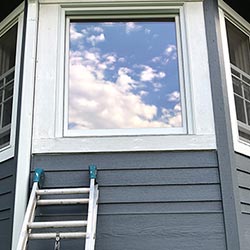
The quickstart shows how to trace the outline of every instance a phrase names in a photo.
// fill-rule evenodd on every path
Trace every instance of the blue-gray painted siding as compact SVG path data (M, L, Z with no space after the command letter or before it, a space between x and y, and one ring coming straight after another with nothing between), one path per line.
M225 250L226 248L218 169L217 154L212 151L206 152L159 152L137 153L105 153L83 154L47 155L33 155L32 170L37 167L45 168L45 178L44 187L50 188L55 187L75 187L88 185L88 165L95 163L98 168L98 181L100 192L97 232L96 250L126 249L141 250L150 250L154 249L163 250ZM73 208L67 207L60 209L51 207L38 210L37 220L52 220L54 215L58 219L64 217L71 218L74 213L74 218L78 218L87 212L80 207ZM30 241L30 249L48 249L53 247L53 241L48 241L40 247L38 242ZM81 248L83 241L61 241L66 249Z
M241 212L241 220L242 234L243 232L242 239L242 244L243 250L245 250L249 249L250 243L250 158L236 153L235 154L237 171L238 175L239 190L240 194Z
M4 162L0 164L0 239L1 249L6 250L10 249L11 243L12 232L13 214L13 207L15 187L14 188L15 180L15 159L11 159L9 160Z

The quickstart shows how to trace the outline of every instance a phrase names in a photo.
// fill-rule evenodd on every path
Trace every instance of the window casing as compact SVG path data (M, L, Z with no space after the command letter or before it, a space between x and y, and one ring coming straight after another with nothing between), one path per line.
M3 161L13 156L14 156L14 150L16 127L17 97L18 97L19 68L20 64L20 47L22 23L23 15L19 13L21 13L23 9L23 5L20 5L17 9L12 12L9 16L0 23L0 161Z

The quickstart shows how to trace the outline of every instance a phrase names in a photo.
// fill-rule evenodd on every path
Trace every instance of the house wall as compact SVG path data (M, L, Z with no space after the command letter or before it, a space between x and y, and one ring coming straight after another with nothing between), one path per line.
M42 167L45 171L44 187L75 187L88 185L88 165L96 163L98 170L98 181L100 192L97 231L96 250L125 249L145 250L158 249L213 250L226 250L224 226L222 209L217 157L216 151L205 151L187 152L109 153L77 154L33 155L32 168ZM74 212L77 216L83 214L79 207L75 211L69 208L60 211L51 208L39 210L38 220L49 220L56 219L48 213L54 213L59 220L62 215L66 216ZM37 241L30 243L30 249L49 249L53 247L54 241L41 244ZM84 243L82 241L61 241L62 247L73 249L78 247Z
M210 141L206 140L199 144L200 137L193 134L180 136L161 136L161 143L154 142L154 137L148 137L146 142L139 137L133 139L124 136L106 144L104 142L100 148L100 137L90 144L85 141L89 138L71 138L58 134L57 130L62 120L56 115L63 110L63 104L55 99L63 93L64 82L58 68L58 60L63 66L63 58L64 50L58 48L48 52L47 47L57 46L56 42L52 44L46 37L57 35L56 39L60 40L58 29L62 16L57 5L48 1L43 1L40 6L38 35L37 66L32 149L32 166L31 177L35 168L39 167L45 170L45 178L44 187L50 188L57 187L76 187L88 185L88 165L93 164L97 165L100 194L97 229L96 250L124 249L147 250L157 249L162 250L223 250L227 249L226 236L221 194L221 177L219 173L218 156L216 149L215 140ZM36 217L37 221L81 218L86 213L86 209L79 207L74 208L69 206L59 210L53 207L39 209ZM190 14L184 26L191 33L198 25L194 20L200 21L203 16L201 4L183 8ZM209 92L204 90L205 82L208 83L210 92L210 78L203 70L208 68L207 57L202 57L206 59L194 66L201 66L203 84L199 95L199 99L205 92L206 96ZM50 241L29 241L29 249L38 250L54 248L54 240ZM69 249L77 249L83 247L83 240L61 240L62 248ZM196 39L205 41L204 25L199 37L192 37L188 32L191 49L196 50L196 43L190 43ZM197 67L189 67L195 91L201 81L197 81ZM194 102L194 110L203 107L202 112L207 105L212 103L210 99L209 103L203 101L201 106ZM201 131L206 130L207 125L197 121L197 126ZM212 108L202 116L213 116ZM121 147L109 152L100 152L112 149L117 145ZM214 128L208 131L214 140ZM125 137L130 142L125 145L121 142ZM56 92L56 81L62 85ZM195 53L190 53L190 60L194 58ZM183 140L191 138L188 145ZM206 42L202 51L206 52ZM170 143L174 137L176 143ZM198 111L197 116L202 115Z

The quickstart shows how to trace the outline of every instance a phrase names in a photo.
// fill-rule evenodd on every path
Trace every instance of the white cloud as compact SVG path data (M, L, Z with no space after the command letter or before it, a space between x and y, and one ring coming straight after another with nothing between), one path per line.
M150 34L151 32L151 30L147 28L146 27L144 31L146 35L147 34Z
M80 53L78 52L71 53L69 104L69 124L74 128L82 129L115 128L136 128L159 127L163 127L176 126L178 120L174 115L166 117L167 110L158 121L156 117L161 110L158 110L157 106L144 103L142 98L148 94L148 91L142 90L137 94L133 93L133 89L136 84L135 80L129 75L133 71L127 67L123 67L118 70L118 77L115 83L98 77L98 74L102 74L106 68L106 64L101 62L101 56L96 53L85 51L81 60L79 60Z
M69 107L69 125L74 129L94 129L117 128L132 128L177 127L182 125L180 104L175 105L175 107L171 109L156 107L157 103L153 104L147 104L142 99L150 94L144 87L137 92L133 91L138 87L141 82L136 82L133 78L133 70L127 67L120 67L117 73L117 79L113 81L109 80L105 80L104 75L106 69L113 65L109 62L115 63L117 56L113 53L102 55L97 50L86 51L75 51L70 53L70 74ZM150 67L145 65L139 65L138 67L144 69L141 73L141 78L146 81L154 79L165 77L165 72L158 72ZM159 89L162 87L160 83L152 83L154 89Z
M106 58L106 63L109 64L114 64L116 61L116 57L113 55L108 55Z
M105 36L102 32L100 35L92 35L86 39L87 41L88 42L92 44L92 46L94 46L98 43L106 41L105 40Z
M127 22L126 25L126 33L128 34L132 32L138 31L142 29L142 26L138 25L133 22Z
M157 56L153 58L152 57L152 62L156 63L161 61L162 59L162 57L161 56Z
M161 87L162 89L162 84L158 82L154 82L153 84L154 90L154 92L156 92L160 91Z
M118 60L118 62L124 63L125 61L126 63L126 59L124 57L120 57Z
M133 83L134 84L137 82L131 78L128 74L131 73L131 70L125 67L118 69L118 77L116 83L119 88L122 92L126 92L130 91L133 87Z
M179 102L180 100L180 92L179 91L175 91L167 95L167 100L170 102Z
M170 44L169 44L165 50L165 54L167 57L167 61L170 59L174 60L177 59L177 50L176 45Z
M156 72L156 70L155 70L149 66L145 65L141 66L145 69L141 72L140 79L142 81L151 81L156 78L164 78L166 74L163 72Z
M169 109L163 108L162 110L162 114L161 119L167 123L171 127L181 127L182 125L182 120L181 107L179 102L178 105L177 103L173 109Z
M98 33L103 33L104 32L103 28L99 27L100 26L95 26L94 28L93 26L93 31L97 32Z
M83 33L77 31L75 27L75 25L71 24L70 27L70 37L71 41L77 40L82 38L84 37Z

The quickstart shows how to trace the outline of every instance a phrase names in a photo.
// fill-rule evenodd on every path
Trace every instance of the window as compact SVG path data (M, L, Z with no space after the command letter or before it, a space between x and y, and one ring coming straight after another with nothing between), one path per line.
M239 28L228 20L226 20L227 40L228 38L229 54L230 58L232 79L236 114L238 122L238 131L240 139L250 142L250 40L249 36Z
M69 60L69 97L68 130L78 129L82 130L148 128L183 128L182 116L183 106L181 102L180 81L178 63L178 50L175 18L145 20L141 19L118 20L87 21L70 20L70 28L69 47L70 51Z
M15 137L16 131L16 121L17 105L18 91L20 59L22 25L23 15L22 13L24 5L22 4L18 7L8 16L0 23L0 161L6 160L14 156Z
M16 24L4 34L0 38L0 149L10 144L11 125L12 109L13 99L13 89L14 85L15 65L16 46L17 30L17 24Z
M32 147L33 153L88 152L103 152L159 150L213 149L216 147L215 140L211 93L204 19L202 2L180 1L120 1L109 1L73 2L69 5L54 1L58 8L51 8L50 0L40 3L39 26L42 30L39 34L39 45L37 49L36 80L34 110L33 142ZM54 37L52 44L48 37Z

